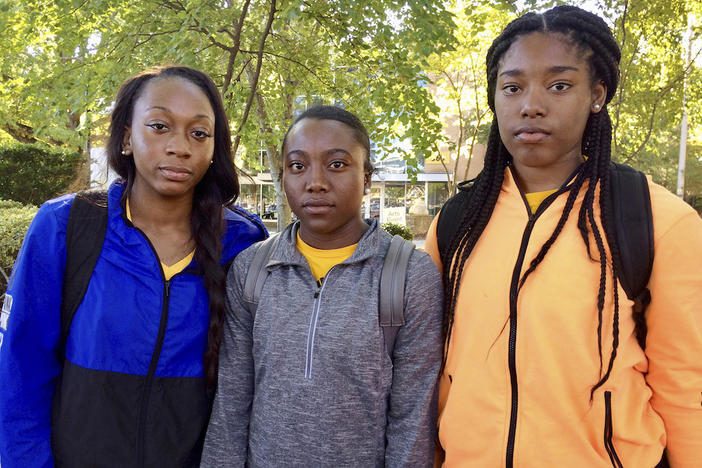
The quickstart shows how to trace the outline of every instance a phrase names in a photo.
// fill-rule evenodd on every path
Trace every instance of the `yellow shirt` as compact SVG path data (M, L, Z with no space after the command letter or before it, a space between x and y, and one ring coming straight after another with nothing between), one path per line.
M537 192L527 193L526 192L525 196L532 214L536 212L541 203L550 195L556 192L559 189L553 189L551 190Z
M298 231L296 245L301 254L306 258L310 266L311 271L316 281L321 281L331 268L349 258L353 253L358 243L337 249L317 249L306 244L301 238Z
M160 262L166 281L170 280L174 275L184 270L189 264L192 260L194 256L195 250L193 250L185 257L179 261L174 264L169 266L162 262ZM126 217L132 222L131 215L129 204L129 199L127 199L125 204L126 212Z

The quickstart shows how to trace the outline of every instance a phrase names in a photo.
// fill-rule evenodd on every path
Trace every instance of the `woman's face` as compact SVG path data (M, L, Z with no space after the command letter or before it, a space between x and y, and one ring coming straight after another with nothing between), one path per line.
M353 129L338 121L307 118L296 123L289 133L283 151L284 162L283 175L284 188L292 210L300 220L300 234L303 240L314 247L325 249L339 248L357 242L366 228L360 210L365 188L370 186L370 175L363 170L367 150L354 138Z
M584 130L590 114L598 112L604 103L606 90L602 82L593 85L587 57L560 34L531 33L517 39L505 53L499 64L495 95L495 108L501 139L513 158L513 164L524 190L528 192L558 188L581 162L581 147Z
M195 187L206 173L213 157L215 116L207 96L197 85L185 79L175 77L153 79L147 83L134 105L131 124L125 131L123 147L134 159L136 170L133 188L135 192L163 197L192 197Z

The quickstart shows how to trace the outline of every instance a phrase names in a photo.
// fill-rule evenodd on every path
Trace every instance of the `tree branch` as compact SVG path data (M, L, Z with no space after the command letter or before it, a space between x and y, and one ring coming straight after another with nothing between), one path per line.
M632 161L644 148L650 139L653 131L655 116L658 106L662 100L675 86L677 84L683 81L702 51L702 47L696 53L694 57L687 66L683 69L681 73L672 78L665 87L660 88L660 93L654 103L652 112L650 116L649 123L646 135L644 139L635 151L629 155L623 158L623 162L627 163Z
M250 79L250 93L240 125L236 133L235 141L233 145L232 154L236 156L241 139L241 133L246 122L257 90L263 59L263 53L266 40L271 30L277 9L276 8L276 0L271 0L268 15L267 22L261 36L257 57L256 69Z
M239 50L242 30L248 10L250 0L246 0L242 8L242 11L238 22L234 19L233 24L235 31L233 36L228 32L233 41L233 45L229 52L229 58L227 66L225 78L222 87L222 95L224 96L230 85L232 80L234 65Z
M312 69L303 63L298 60L283 55L268 51L264 51L264 54L284 60L295 64L302 68L317 79L320 83L327 87L331 89L334 87L333 83L327 82L317 74L315 70ZM255 51L241 49L241 53L256 54L259 52Z

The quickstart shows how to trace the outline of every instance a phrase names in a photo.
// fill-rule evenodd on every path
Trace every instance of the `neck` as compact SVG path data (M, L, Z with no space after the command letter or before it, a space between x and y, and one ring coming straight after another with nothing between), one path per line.
M557 189L567 182L574 172L580 165L583 161L582 157L579 155L572 158L564 159L550 166L547 170L539 166L534 167L521 164L514 161L512 165L514 170L514 173L521 189L525 193L531 193Z
M341 248L358 243L361 238L368 228L368 226L363 219L359 216L348 223L332 231L324 231L316 230L315 226L307 225L300 223L299 234L303 241L308 245L317 249L323 249L328 250Z
M152 228L167 229L190 230L190 224L193 200L191 193L180 197L162 197L135 184L129 194L129 200L132 223L139 228L146 229Z

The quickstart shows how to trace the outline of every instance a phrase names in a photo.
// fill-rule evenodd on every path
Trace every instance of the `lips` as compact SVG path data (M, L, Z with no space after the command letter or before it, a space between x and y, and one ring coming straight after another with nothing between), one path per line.
M329 212L334 208L334 204L327 200L321 199L311 199L303 202L302 205L303 210L308 213L314 215L325 214Z
M180 182L189 179L193 172L188 168L180 166L175 166L169 165L167 166L161 166L158 168L164 178L168 180Z
M522 143L531 144L538 143L542 141L550 136L550 132L540 127L535 127L529 126L527 127L522 127L518 129L514 132L515 139Z

